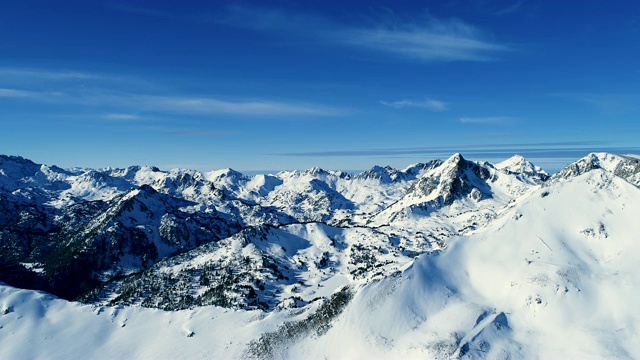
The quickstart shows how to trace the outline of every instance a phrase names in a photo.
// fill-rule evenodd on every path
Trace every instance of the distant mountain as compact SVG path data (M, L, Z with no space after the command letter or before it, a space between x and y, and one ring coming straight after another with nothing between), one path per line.
M548 182L550 184L578 176L587 172L597 169L603 169L620 177L637 186L640 186L640 160L637 156L629 155L625 156L605 153L592 153L568 165L550 178Z
M514 155L514 156L506 160L495 165L496 168L508 174L515 174L518 179L525 182L529 182L535 184L540 184L549 179L548 173L540 168L540 167L533 164L520 155Z
M496 217L498 213L516 199L525 195L536 188L540 182L537 174L528 173L527 168L514 168L510 170L501 170L488 163L468 161L460 154L455 154L438 166L429 170L411 184L404 195L395 202L368 219L369 226L395 227L397 233L402 233L406 237L435 244L442 244L450 237L478 229Z

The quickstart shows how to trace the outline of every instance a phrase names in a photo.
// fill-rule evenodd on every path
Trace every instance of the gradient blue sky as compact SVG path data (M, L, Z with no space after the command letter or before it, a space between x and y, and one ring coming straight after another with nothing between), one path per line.
M360 170L376 164L400 167L461 152L466 158L498 161L518 152L552 172L591 151L640 152L640 1L550 1L532 0L494 1L191 1L3 1L0 5L0 153L24 156L38 162L61 166L118 167L135 164L208 170L229 167L242 171L300 169L318 166L329 169Z

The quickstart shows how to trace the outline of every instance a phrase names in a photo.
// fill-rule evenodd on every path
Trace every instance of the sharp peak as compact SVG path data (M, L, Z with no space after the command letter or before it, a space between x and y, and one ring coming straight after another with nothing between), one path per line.
M440 167L444 167L444 168L448 167L452 165L459 166L461 166L468 162L462 155L460 152L456 153L451 156L440 165Z
M453 161L458 162L462 161L466 161L466 160L462 155L461 153L457 152L450 157L446 160L446 162Z
M500 169L510 167L514 165L529 165L533 167L535 167L533 163L523 156L519 154L516 154L496 164L495 166Z
M324 173L328 171L318 166L314 166L306 170L305 172L310 173Z
M242 174L242 173L232 168L228 167L218 170L222 173L229 173L238 174Z
M523 156L519 154L514 154L514 155L508 158L507 160L512 160L525 161L529 162L529 160Z

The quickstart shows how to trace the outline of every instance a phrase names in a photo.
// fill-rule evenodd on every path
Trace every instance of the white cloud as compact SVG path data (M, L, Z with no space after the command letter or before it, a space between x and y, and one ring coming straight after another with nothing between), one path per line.
M0 97L11 98L17 98L40 101L54 102L60 99L64 98L65 94L61 92L39 91L24 90L20 89L6 88L0 88Z
M34 96L34 93L29 91L13 89L4 88L0 88L0 97L17 98L28 98Z
M423 108L428 109L434 111L442 111L447 109L447 105L445 102L437 100L427 98L423 100L411 100L405 99L397 101L390 102L384 101L380 101L381 104L387 106L397 108L403 108L410 107Z
M507 124L512 123L516 121L516 119L512 117L502 116L494 116L492 117L466 117L460 118L460 123L479 124Z
M6 77L27 78L31 78L49 80L94 79L103 79L105 76L97 74L83 72L63 70L56 71L37 69L32 69L9 67L0 67L0 76Z
M507 47L482 39L479 33L475 28L458 21L441 22L432 20L423 24L412 24L401 27L387 28L344 29L342 42L353 46L357 46L401 56L407 58L424 61L488 61L495 60L494 53L507 50Z
M225 131L209 130L173 130L171 131L163 131L166 133L171 135L188 136L225 136L230 135L236 132Z
M270 101L268 100L251 100L229 101L212 98L190 97L148 96L136 96L136 100L141 102L146 108L177 112L200 113L222 113L238 115L255 116L335 116L345 112L339 109L320 105L304 103Z
M141 117L137 115L134 114L116 113L105 114L104 118L110 120L137 120L141 119Z
M240 100L226 100L207 97L173 96L165 95L165 96L130 93L117 93L100 90L83 90L66 93L58 92L32 91L7 88L0 88L0 97L11 98L18 98L55 104L74 104L88 106L112 107L118 110L103 117L112 120L132 120L141 119L140 115L131 114L130 111L141 112L160 112L176 114L226 114L257 117L271 116L290 117L296 116L301 117L318 116L327 117L345 115L349 110L319 104L299 102L276 101L260 99Z
M420 19L399 19L392 14L388 18L369 26L356 26L337 23L323 17L264 8L232 6L218 16L217 22L226 25L276 33L288 40L299 38L311 39L318 42L371 50L401 57L407 59L422 61L494 61L498 53L511 50L510 47L490 40L477 28L458 20L441 20L431 17Z
M147 88L153 88L155 85L140 79L134 76L125 76L121 75L60 69L47 69L25 68L5 66L0 66L0 78L7 87L27 88L44 92L49 88L55 86L67 88L70 84L77 85L81 84L82 86L87 88L117 84L127 84L129 87L134 86L143 86Z

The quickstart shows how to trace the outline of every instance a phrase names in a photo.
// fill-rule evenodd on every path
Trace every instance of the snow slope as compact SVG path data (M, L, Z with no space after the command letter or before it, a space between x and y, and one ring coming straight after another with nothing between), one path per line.
M257 336L260 331L270 328L259 326L260 312L238 312L220 308L210 307L174 312L165 312L157 309L116 307L104 308L68 302L40 292L22 290L0 285L0 358L7 359L183 359L208 358L241 358L246 339Z
M637 344L640 339L640 314L635 306L640 300L640 246L636 240L640 230L640 191L629 183L602 170L596 170L536 192L485 228L469 236L451 240L448 247L439 254L423 255L400 274L363 286L343 314L324 337L287 345L287 358L332 358L355 357L390 358L444 358L461 356L467 358L638 358L640 354Z

